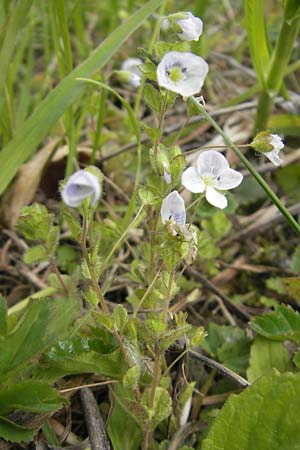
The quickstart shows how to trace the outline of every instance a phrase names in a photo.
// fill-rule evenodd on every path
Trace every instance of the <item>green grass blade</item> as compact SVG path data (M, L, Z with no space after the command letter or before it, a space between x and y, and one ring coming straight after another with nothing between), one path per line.
M249 46L252 62L256 72L259 83L263 89L266 87L266 77L270 60L270 57L268 49L268 43L266 37L266 32L264 18L264 2L260 0L245 0L245 13L246 25L248 36Z
M33 0L23 0L17 3L11 14L6 27L4 40L2 46L0 53L1 68L0 75L0 94L2 94L3 85L4 85L6 78L10 62L15 50L16 37L25 21L27 14L32 6Z
M85 87L85 81L79 82L75 78L84 77L89 77L96 71L102 68L105 64L127 39L155 10L160 4L162 0L151 0L108 36L94 51L90 56L59 83L38 106L33 113L14 137L6 146L0 154L0 165L2 168L2 176L0 180L0 193L1 195L22 164L36 151L37 147L43 140L49 131L61 116L74 102L81 94Z

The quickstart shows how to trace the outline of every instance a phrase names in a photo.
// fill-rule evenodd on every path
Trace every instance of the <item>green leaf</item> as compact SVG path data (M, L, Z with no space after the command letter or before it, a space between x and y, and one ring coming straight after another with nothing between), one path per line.
M159 197L155 196L151 191L143 187L138 190L138 194L141 200L144 205L153 205L157 204L160 200L159 201Z
M148 410L148 415L152 422L152 429L154 429L160 422L169 417L172 411L172 402L169 394L167 390L161 387L157 387L155 391L154 404L151 410L149 406L151 391L150 389L146 390L143 395L141 400L141 404Z
M201 345L208 353L215 357L227 367L237 372L241 372L247 367L248 363L250 348L250 339L246 336L246 332L239 328L231 326L220 326L211 321L207 329L207 336Z
M155 52L160 60L163 57L165 53L172 51L185 52L190 51L190 47L188 42L187 41L175 42L165 42L161 41L156 43L155 48Z
M36 413L43 413L57 410L61 408L62 404L67 402L67 400L47 384L37 381L30 380L4 387L0 391L0 413L5 415L15 410L29 411Z
M114 388L114 395L116 396L116 400L114 406L113 411L109 418L108 426L108 430L109 436L112 442L114 450L139 450L143 435L141 428L139 427L137 423L126 410L122 407L118 398L128 395L128 389L123 389L125 388L119 385Z
M299 399L300 393L300 374L282 373L273 372L262 377L240 394L231 396L227 401L213 424L207 437L203 443L202 450L265 450L269 449L276 450L294 450L299 447L300 435Z
M247 371L247 378L251 383L261 376L265 374L273 368L277 369L281 373L291 370L291 363L289 357L288 351L284 346L282 342L272 341L260 336L258 336L255 340L251 348L250 355L249 367Z
M274 312L267 314L254 318L251 322L251 326L254 331L263 336L269 339L279 341L290 340L299 343L300 341L300 316L299 312L294 311L290 306L280 305L276 307Z
M128 38L155 10L160 4L162 0L150 0L126 21L110 34L91 54L87 59L78 66L59 83L38 106L26 122L20 128L14 137L6 146L2 151L0 155L0 165L2 169L2 176L0 182L0 195L5 189L17 172L20 166L34 153L39 145L64 112L78 99L85 89L85 82L78 82L75 78L82 77L88 77L92 76L94 72L99 71L110 59Z
M79 218L78 220L71 211L66 208L64 208L63 212L63 216L68 225L69 228L73 238L77 241L78 240L79 240L81 233L81 227L79 222Z
M270 59L268 48L264 17L264 3L260 0L245 0L244 4L245 6L245 11L246 25L248 37L250 51L252 62L256 72L259 83L263 89L266 87L266 80Z
M35 301L31 301L26 311L14 328L5 338L0 337L0 352L1 356L0 363L0 374L5 378L9 376L13 372L17 372L61 336L66 334L70 325L79 313L79 303L73 299L50 299L44 298Z
M113 314L113 318L115 327L117 330L122 332L123 329L127 322L128 316L127 311L123 306L119 304L114 309Z
M300 351L298 350L299 351L295 352L293 359L293 361L295 365L299 370L300 368Z
M16 227L19 232L23 234L26 239L30 241L33 240L37 240L46 241L52 225L53 219L53 214L49 214L47 208L43 205L35 203L29 206L26 206L22 208Z
M31 442L34 438L35 430L33 429L26 428L11 421L3 417L0 417L0 437L7 441L16 443L25 442Z
M225 213L222 211L217 211L210 220L208 219L202 220L201 224L202 224L203 228L208 232L215 241L218 241L228 233L231 227L231 223L229 219L227 218Z
M17 41L17 35L26 21L27 14L29 12L33 2L33 0L24 0L24 1L16 3L12 11L10 11L10 15L4 35L4 39L1 46L0 59L1 63L0 80L0 94L2 98L3 91L3 86L6 80L10 62L14 54L15 48Z
M161 93L150 84L146 84L144 88L143 95L143 97L146 102L150 107L152 110L158 114L162 111L163 101L161 94Z
M0 293L0 336L5 336L7 331L7 308L5 299Z
M41 261L47 261L49 257L49 255L46 249L43 245L40 244L27 249L23 256L24 261L26 264L30 264L35 263Z
M42 366L37 373L38 379L44 379L48 381L53 381L66 375L86 373L93 373L98 374L116 379L122 379L127 370L127 366L124 360L123 354L118 349L110 353L102 354L92 350L85 353L76 354L68 356L62 359L50 360Z

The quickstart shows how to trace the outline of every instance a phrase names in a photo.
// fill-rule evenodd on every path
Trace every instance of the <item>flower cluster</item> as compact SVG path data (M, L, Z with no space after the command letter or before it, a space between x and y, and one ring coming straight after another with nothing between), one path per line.
M181 95L185 98L199 93L204 83L208 70L208 64L204 59L197 55L190 52L172 51L165 53L157 67L156 74L159 86ZM164 19L163 23L167 23L174 26L181 31L178 35L181 40L188 41L198 41L203 29L203 24L201 19L195 16L190 12L182 12L173 14Z
M227 199L223 192L236 187L243 181L243 175L237 171L230 168L227 159L220 153L214 150L210 150L201 153L197 160L196 167L190 167L183 172L182 177L182 185L187 189L193 193L205 193L206 199L213 206L223 209L227 206ZM164 225L169 221L183 229L186 223L186 213L184 201L177 191L173 191L163 200L161 208L161 218Z

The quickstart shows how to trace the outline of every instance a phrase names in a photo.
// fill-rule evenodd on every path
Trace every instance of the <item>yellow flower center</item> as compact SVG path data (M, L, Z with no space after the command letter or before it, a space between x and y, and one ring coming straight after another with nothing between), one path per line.
M210 186L214 186L215 184L216 179L215 178L213 175L202 175L202 177L201 178L206 187Z
M167 74L170 80L175 83L180 81L185 78L184 73L187 70L185 69L184 69L179 66L173 66L167 70Z

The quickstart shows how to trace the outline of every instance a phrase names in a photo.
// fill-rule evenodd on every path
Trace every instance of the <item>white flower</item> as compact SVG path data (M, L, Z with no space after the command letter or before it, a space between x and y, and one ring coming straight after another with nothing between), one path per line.
M67 206L76 208L81 205L81 204L86 198L91 197L91 204L95 206L95 204L99 198L101 190L100 185L98 178L87 170L79 170L72 175L68 180L63 189L61 193L62 198L64 202Z
M205 192L207 201L214 206L223 209L227 206L227 200L224 194L218 191L222 191L235 188L240 184L243 178L242 174L230 168L227 159L220 153L214 150L210 150L201 153L197 159L197 163L196 167L191 167L185 170L182 175L182 183L185 188L194 193L201 193Z
M170 220L181 227L184 227L186 222L186 213L185 204L183 199L177 191L173 191L165 197L162 203L161 208L161 217L163 224Z
M281 150L284 146L284 144L281 138L276 134L270 134L269 145L273 146L273 150L269 152L264 153L267 158L275 165L278 166L281 164L281 160L279 156L280 149Z
M182 40L189 41L198 41L200 36L201 36L203 29L203 23L201 19L197 17L196 17L190 12L187 12L183 13L185 17L181 19L177 19L176 22L182 30L182 33L178 34L178 35Z
M198 93L201 89L208 71L208 65L204 59L190 52L182 52L172 51L165 54L157 67L157 81L160 86L177 93L185 97L191 96Z
M138 58L128 58L122 63L121 68L122 71L127 72L127 77L126 81L133 87L138 88L140 85L142 76L140 71L138 68L139 65L143 64L142 60Z

